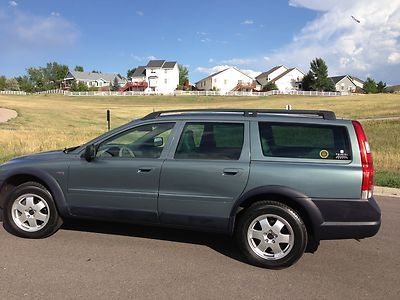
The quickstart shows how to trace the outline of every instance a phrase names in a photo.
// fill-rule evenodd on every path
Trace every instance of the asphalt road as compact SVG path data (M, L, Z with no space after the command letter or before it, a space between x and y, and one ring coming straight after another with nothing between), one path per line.
M242 262L231 239L223 236L175 230L88 222L78 222L70 223L50 238L42 240L28 240L11 236L1 226L0 233L0 299L73 299L79 297L87 299L194 299L329 299L400 299L400 198L377 197L383 214L383 224L377 236L358 242L354 240L324 241L315 254L305 254L297 264L288 269L277 271L261 269Z

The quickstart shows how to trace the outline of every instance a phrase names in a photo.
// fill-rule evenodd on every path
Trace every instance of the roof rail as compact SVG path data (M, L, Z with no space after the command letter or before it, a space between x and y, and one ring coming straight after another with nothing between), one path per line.
M335 120L336 116L333 111L319 110L295 110L273 109L183 109L179 110L174 110L156 111L149 114L142 118L142 120L147 120L159 118L163 115L173 114L190 113L240 113L246 117L257 117L258 114L277 114L300 115L312 115L319 116L327 120Z

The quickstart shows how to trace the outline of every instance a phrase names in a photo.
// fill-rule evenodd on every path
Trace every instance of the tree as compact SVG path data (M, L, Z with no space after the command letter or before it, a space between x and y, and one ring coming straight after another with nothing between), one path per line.
M113 83L111 87L111 90L114 91L118 91L120 88L118 80L118 79L117 75L114 79Z
M71 86L70 90L76 92L85 92L89 90L88 86L83 82L80 82L74 81Z
M377 84L377 92L380 93L384 93L386 90L386 83L382 82L384 81L379 81Z
M69 70L68 66L60 64L56 62L47 63L45 67L41 67L37 68L32 67L27 69L28 77L32 82L34 86L36 91L40 91L54 89L59 88L62 81L65 77Z
M127 74L127 78L131 78L134 73L136 70L136 68L131 68L133 69L128 69Z
M302 90L305 91L311 91L315 90L313 88L314 79L313 75L310 70L303 78L302 81Z
M6 80L5 89L7 90L14 91L18 91L20 90L18 82L15 78L7 78Z
M328 68L325 62L322 58L317 58L313 60L312 60L310 64L310 71L312 75L313 78L311 86L313 90L320 91L334 91L335 89L333 82L328 78Z
M26 76L20 76L15 79L19 82L18 83L20 88L20 90L30 93L31 93L35 91L35 87L33 83L29 78L29 77L25 75Z
M79 65L75 66L74 71L84 72L84 70L83 66L77 66Z
M278 89L275 83L273 82L268 82L267 84L263 86L263 91L265 91L278 90Z
M189 81L189 76L188 78L189 72L189 71L187 67L183 65L179 64L178 63L179 75L179 86L181 86L183 87L185 83Z
M378 89L377 88L376 82L371 78L369 76L364 83L363 88L365 93L369 94L372 93L377 93Z
M5 90L6 84L6 77L4 76L0 76L0 91L1 91Z

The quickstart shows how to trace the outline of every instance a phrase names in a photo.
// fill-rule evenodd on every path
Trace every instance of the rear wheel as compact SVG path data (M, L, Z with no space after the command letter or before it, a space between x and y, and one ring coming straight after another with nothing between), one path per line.
M274 269L287 267L293 264L301 257L305 250L307 243L307 233L305 225L299 215L291 208L279 202L273 201L261 201L255 203L245 210L239 219L236 229L236 237L242 251L250 263L257 266Z
M49 236L59 229L62 223L51 194L45 187L35 182L27 182L13 189L7 196L4 212L4 217L3 224L6 230L15 235L27 238L43 238Z

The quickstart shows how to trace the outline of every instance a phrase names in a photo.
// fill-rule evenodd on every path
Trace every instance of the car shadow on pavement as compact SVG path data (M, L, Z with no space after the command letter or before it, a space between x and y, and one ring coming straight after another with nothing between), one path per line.
M241 262L245 262L245 261L239 250L234 238L226 235L193 231L178 229L157 227L155 226L145 226L128 224L82 220L66 220L60 230L69 230L87 232L135 237L177 242L194 244L207 246L216 251L226 256Z

